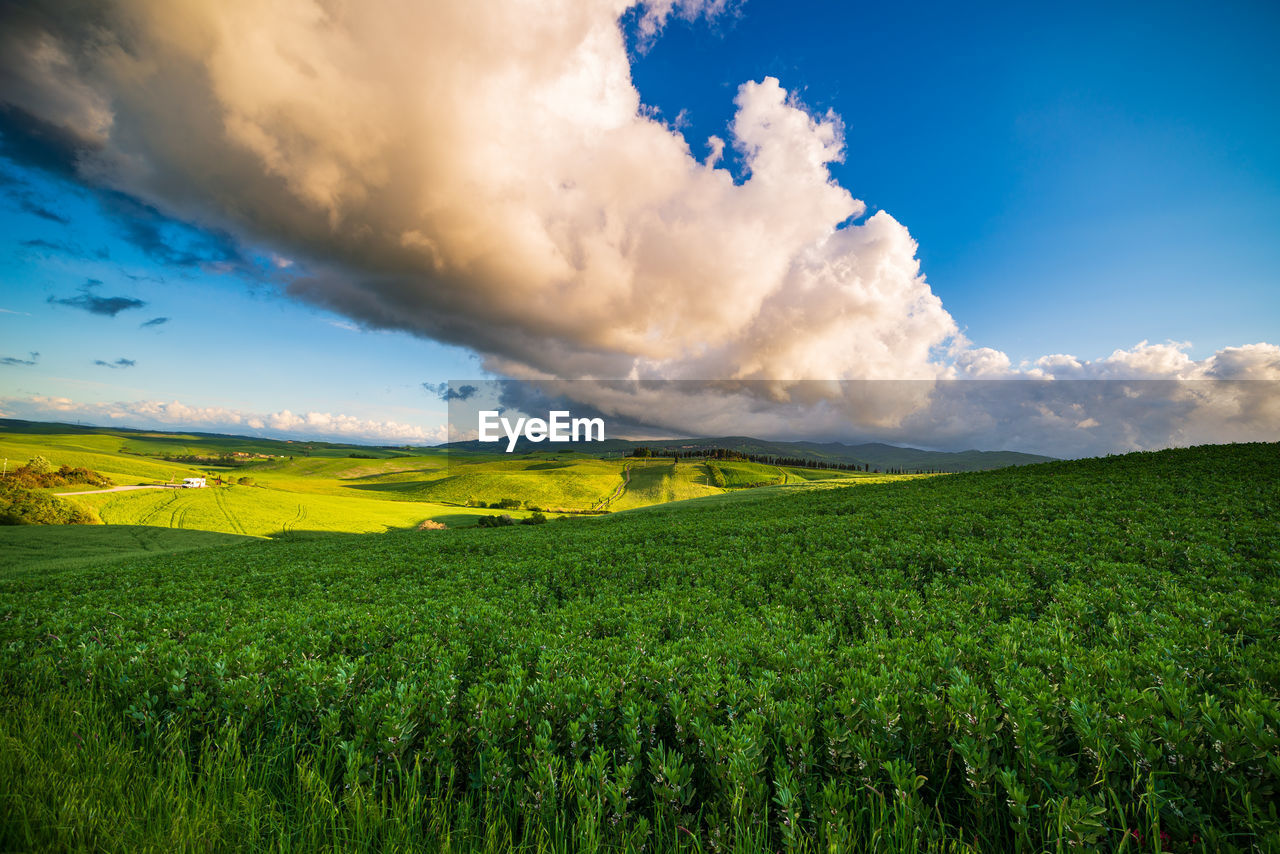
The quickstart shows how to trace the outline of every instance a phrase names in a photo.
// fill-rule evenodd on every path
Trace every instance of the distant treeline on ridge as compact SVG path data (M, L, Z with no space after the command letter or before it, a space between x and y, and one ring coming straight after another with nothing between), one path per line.
M636 458L662 458L749 462L784 467L895 474L922 473L939 473L933 469L909 469L897 467L873 468L869 463L820 461L808 458L753 454L724 448L701 449L685 451L651 448L637 445L628 456Z

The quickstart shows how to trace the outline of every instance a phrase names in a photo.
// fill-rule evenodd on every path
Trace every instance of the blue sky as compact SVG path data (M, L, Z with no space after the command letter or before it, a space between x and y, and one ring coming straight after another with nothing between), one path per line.
M801 2L749 4L715 25L675 20L632 69L640 92L669 118L685 109L685 133L696 152L707 135L724 133L739 82L774 75L817 111L833 110L845 120L847 154L832 174L872 209L886 209L912 231L929 283L975 342L1007 351L1015 361L1061 352L1094 359L1144 339L1190 341L1192 355L1204 356L1223 346L1274 339L1280 324L1280 67L1274 44L1280 36L1280 7L1273 3L1076 3L1072 5Z
M253 259L252 273L224 271L201 264L166 264L122 236L122 227L90 194L36 171L13 169L46 211L68 220L64 224L24 210L10 197L0 209L0 230L4 233L0 327L5 347L0 355L37 364L1 366L0 390L15 397L50 396L91 403L153 399L257 413L320 411L353 414L370 421L433 425L444 417L445 406L421 387L428 378L478 375L477 358L466 350L401 333L365 329L353 320L282 297L270 280L270 258ZM110 315L49 301L78 298L92 281L89 294L144 302ZM127 367L105 367L121 358L136 363ZM169 225L170 232L187 233L181 226Z
M757 2L715 13L696 7L671 15L647 46L635 33L644 8L626 16L631 78L648 115L682 134L694 159L705 159L711 135L730 141L721 164L741 187L750 175L751 154L734 148L730 130L744 83L772 78L820 123L830 110L843 125L843 158L822 168L867 209L838 228L885 210L911 234L924 278L970 347L1001 351L1015 369L1051 354L1071 354L1087 365L1142 342L1189 342L1185 356L1206 361L1225 348L1276 340L1280 322L1280 72L1275 55L1280 9L1273 3L1082 3L1056 8L1019 4ZM306 162L316 144L294 126L263 149L247 134L226 149L262 157L261 179L229 170L225 198L210 178L222 160L183 161L196 144L164 147L165 137L197 130L136 105L151 97L94 66L72 22L35 15L8 23L51 38L61 51L52 63L27 57L9 90L0 89L5 152L0 219L0 410L21 417L57 413L32 399L63 398L62 417L103 420L110 405L147 400L241 413L320 412L349 419L343 434L322 425L240 428L289 436L310 431L373 441L436 436L445 408L422 385L483 376L578 375L597 362L603 375L631 362L661 373L697 363L696 347L659 347L655 339L699 341L705 327L669 328L661 317L597 335L599 320L572 327L572 317L633 305L619 296L592 306L589 268L575 291L553 277L542 291L520 279L519 231L494 227L512 247L459 254L465 243L426 215L408 222L385 188L414 174L373 178L324 228L292 219L325 169L295 176L290 161ZM32 128L61 127L116 171L33 153ZM724 371L755 357L753 333L746 326L711 364ZM480 293L495 311L517 292L535 320L513 316L486 332ZM228 127L247 115L271 133L270 111L240 106L214 85ZM448 100L510 124L517 140L521 116L487 107L478 96ZM381 251L366 250L353 235L391 223L398 229ZM387 248L431 246L433 265L392 259ZM413 148L439 146L426 121L406 132ZM94 109L114 114L108 137L86 128ZM922 337L936 355L950 319L939 313L938 329ZM140 301L112 315L90 297ZM871 334L893 339L892 304ZM451 174L448 157L421 165L425 174ZM283 41L294 36L269 21L253 23ZM731 301L740 285L726 273L721 292ZM693 280L669 285L678 296L699 289ZM123 405L116 421L149 421ZM365 177L378 172L376 157L358 161ZM542 71L529 71L529 91L538 96ZM771 305L796 286L780 278ZM813 365L795 354L771 365ZM540 149L527 162L561 162ZM861 362L849 361L840 376L857 376ZM390 67L409 99L415 87ZM542 107L529 128L552 122ZM535 212L559 209L554 193ZM280 199L282 181L302 199ZM804 217L804 196L786 200ZM189 426L219 426L211 414ZM305 104L298 115L327 118ZM859 335L853 319L838 334ZM488 271L510 261L516 273Z

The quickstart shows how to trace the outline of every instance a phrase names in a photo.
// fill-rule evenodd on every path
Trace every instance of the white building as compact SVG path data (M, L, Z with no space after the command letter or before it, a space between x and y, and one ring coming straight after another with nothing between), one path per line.
M184 479L183 484L183 488L202 488L206 486L206 478L202 477L189 477Z

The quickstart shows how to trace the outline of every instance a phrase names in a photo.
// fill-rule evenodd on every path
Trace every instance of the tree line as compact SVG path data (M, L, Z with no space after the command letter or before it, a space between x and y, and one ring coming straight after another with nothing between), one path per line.
M897 467L874 468L868 463L815 460L810 458L748 453L724 448L704 449L684 451L636 446L628 456L636 458L652 458L691 459L706 461L739 461L786 467L887 474L932 474L940 471L932 469Z

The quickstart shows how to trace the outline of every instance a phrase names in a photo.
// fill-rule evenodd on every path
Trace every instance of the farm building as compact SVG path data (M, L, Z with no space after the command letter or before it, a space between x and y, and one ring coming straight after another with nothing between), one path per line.
M206 486L206 478L202 477L189 477L184 479L183 484L183 488L202 488Z

